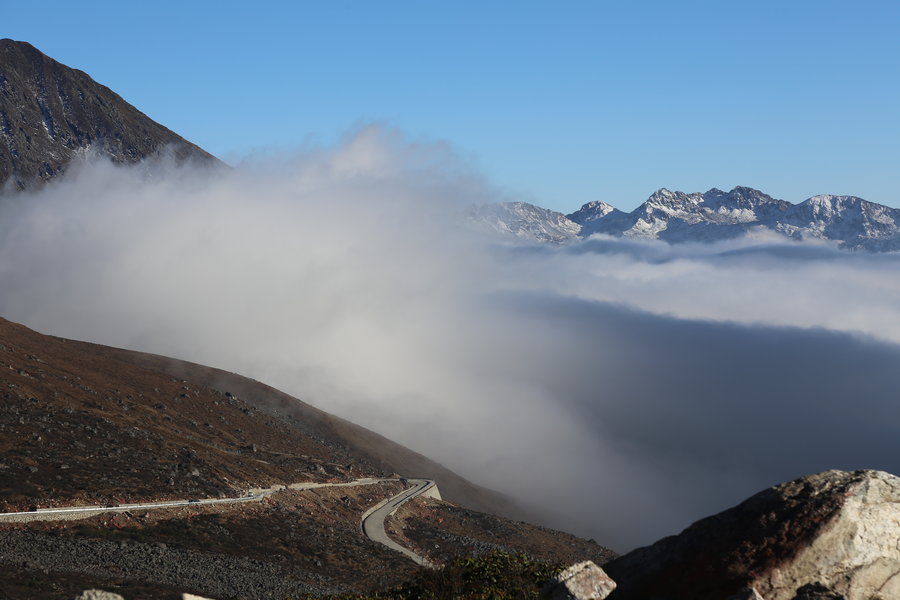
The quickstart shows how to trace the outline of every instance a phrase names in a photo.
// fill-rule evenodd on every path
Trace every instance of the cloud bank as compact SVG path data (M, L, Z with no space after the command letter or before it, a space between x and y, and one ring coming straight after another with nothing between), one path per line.
M201 173L161 165L126 168L90 161L41 191L0 199L0 315L48 333L185 358L252 376L417 449L478 482L514 495L552 524L623 550L676 531L770 484L826 468L878 468L900 472L900 407L893 396L900 387L900 257L848 253L766 239L681 247L598 238L566 248L503 245L465 227L465 208L503 195L445 145L412 141L395 132L372 127L357 131L337 147L310 149L295 156L249 162L227 173Z

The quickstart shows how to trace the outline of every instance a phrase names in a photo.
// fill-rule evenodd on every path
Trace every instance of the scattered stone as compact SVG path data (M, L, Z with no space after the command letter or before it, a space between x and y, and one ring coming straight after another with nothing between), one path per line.
M542 600L603 600L616 589L616 583L606 573L606 572L591 561L585 561L571 566L565 570L545 587L541 594Z
M604 568L618 584L614 600L633 600L649 598L690 598L694 600L722 600L749 586L764 600L863 600L900 598L900 478L884 472L867 470L850 472L832 470L775 486L752 497L737 506L696 523L677 536L673 536L604 564Z
M184 593L183 595L182 593L182 600L213 600L208 598L188 593Z
M86 590L80 595L75 598L75 600L126 600L121 595L96 589L89 589L91 590Z

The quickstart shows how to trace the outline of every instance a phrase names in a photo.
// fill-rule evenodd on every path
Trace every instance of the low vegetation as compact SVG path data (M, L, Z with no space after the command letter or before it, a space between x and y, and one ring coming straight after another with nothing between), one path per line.
M543 586L564 569L566 565L535 561L523 554L512 554L501 552L492 552L476 557L458 557L436 570L422 569L413 580L391 590L371 593L367 595L347 595L334 597L330 600L433 600L524 600L537 599Z

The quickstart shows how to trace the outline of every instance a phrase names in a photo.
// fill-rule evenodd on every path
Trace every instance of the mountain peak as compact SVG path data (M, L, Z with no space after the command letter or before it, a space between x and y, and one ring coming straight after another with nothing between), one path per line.
M15 188L22 189L40 184L64 172L71 160L86 148L92 148L102 156L119 163L135 163L166 150L171 151L178 162L191 161L206 165L222 165L218 159L148 117L108 88L98 83L85 73L62 64L45 55L29 43L7 39L0 40L0 186L10 181Z
M612 212L618 210L610 204L602 201L597 200L586 203L577 211L567 216L568 218L577 223L581 224L601 218Z
M689 194L679 191L673 191L666 188L660 188L650 195L646 203L663 202L661 203L684 202L692 202L698 199L694 197L700 194Z
M746 186L735 186L729 193L735 194L738 193L758 195L761 195L765 196L766 194L754 188Z
M660 188L653 193L647 200L660 199L685 199L700 196L700 194L690 194L683 192L670 190L666 188Z
M647 201L635 211L644 214L659 213L663 213L670 216L680 214L686 211L692 211L699 205L704 202L704 198L701 194L695 193L686 193L679 191L672 191L665 188L660 188L649 197Z
M40 52L30 43L24 41L14 40L10 38L2 38L0 41L0 48L17 47L24 49L28 49L36 52Z

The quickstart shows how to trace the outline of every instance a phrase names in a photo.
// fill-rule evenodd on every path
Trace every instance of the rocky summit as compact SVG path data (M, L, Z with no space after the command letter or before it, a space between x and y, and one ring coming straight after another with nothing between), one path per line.
M637 550L603 565L605 570L618 586L609 600L721 600L729 598L776 600L842 599L847 600L886 600L900 598L900 478L884 472L867 470L851 472L833 470L782 484L757 494L737 506L693 524L682 533Z
M28 43L3 38L0 42L0 185L20 189L33 187L60 174L74 158L88 149L117 163L135 163L162 152L170 152L177 161L194 161L206 165L222 164L216 158L148 117L108 88L98 83L85 73L62 64L45 55Z

